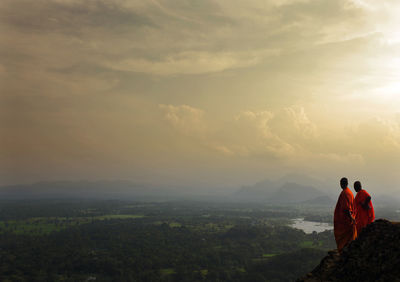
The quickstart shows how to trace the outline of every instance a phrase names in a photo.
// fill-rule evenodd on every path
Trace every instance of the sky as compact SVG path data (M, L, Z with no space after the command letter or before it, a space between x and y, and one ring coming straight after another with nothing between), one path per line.
M123 179L161 184L218 187L236 187L291 173L303 174L335 182L342 176L348 176L350 181L360 180L373 190L395 190L400 183L400 29L400 2L393 0L248 0L244 1L232 0L1 0L0 8L0 184L28 183L42 180Z

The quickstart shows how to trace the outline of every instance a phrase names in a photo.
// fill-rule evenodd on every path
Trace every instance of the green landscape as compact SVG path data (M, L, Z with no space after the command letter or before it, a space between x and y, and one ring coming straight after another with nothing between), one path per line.
M312 270L329 251L336 248L332 229L312 231L315 226L328 226L332 219L332 207L297 204L285 204L189 201L141 202L117 200L1 200L0 205L0 281L190 281L293 281ZM377 206L377 213L388 219L399 220L399 213L391 207ZM292 227L300 220L303 230ZM312 229L306 229L311 224Z
M335 247L332 231L307 233L291 227L292 218L305 217L315 209L298 206L272 206L265 204L256 204L188 202L179 201L151 203L118 201L61 201L51 200L21 201L2 201L0 211L0 281L124 281L291 281L313 268L326 253L326 251Z

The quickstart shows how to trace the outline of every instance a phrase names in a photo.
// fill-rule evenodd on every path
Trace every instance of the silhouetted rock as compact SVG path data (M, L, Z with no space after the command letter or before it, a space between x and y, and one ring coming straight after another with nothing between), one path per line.
M330 251L326 257L321 262L313 271L302 278L296 281L300 282L333 281L400 281L400 223L395 223L380 219L369 225L360 233L358 238L343 249L342 254L340 254L336 251Z

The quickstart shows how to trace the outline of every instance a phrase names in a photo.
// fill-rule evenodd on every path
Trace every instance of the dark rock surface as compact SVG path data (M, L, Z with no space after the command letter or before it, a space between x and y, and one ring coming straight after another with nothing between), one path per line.
M386 220L380 219L364 228L357 239L344 248L341 254L336 251L330 251L326 257L321 262L313 271L302 278L297 280L298 282L335 281L400 281L400 223L390 222Z

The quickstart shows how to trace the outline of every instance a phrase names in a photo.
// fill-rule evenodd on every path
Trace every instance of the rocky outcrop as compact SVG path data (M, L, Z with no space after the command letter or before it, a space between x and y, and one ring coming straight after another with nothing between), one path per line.
M313 271L302 278L297 280L298 282L337 281L400 281L400 223L391 222L380 219L369 225L360 233L357 239L344 248L341 254L336 251L330 251L326 257L321 262Z

